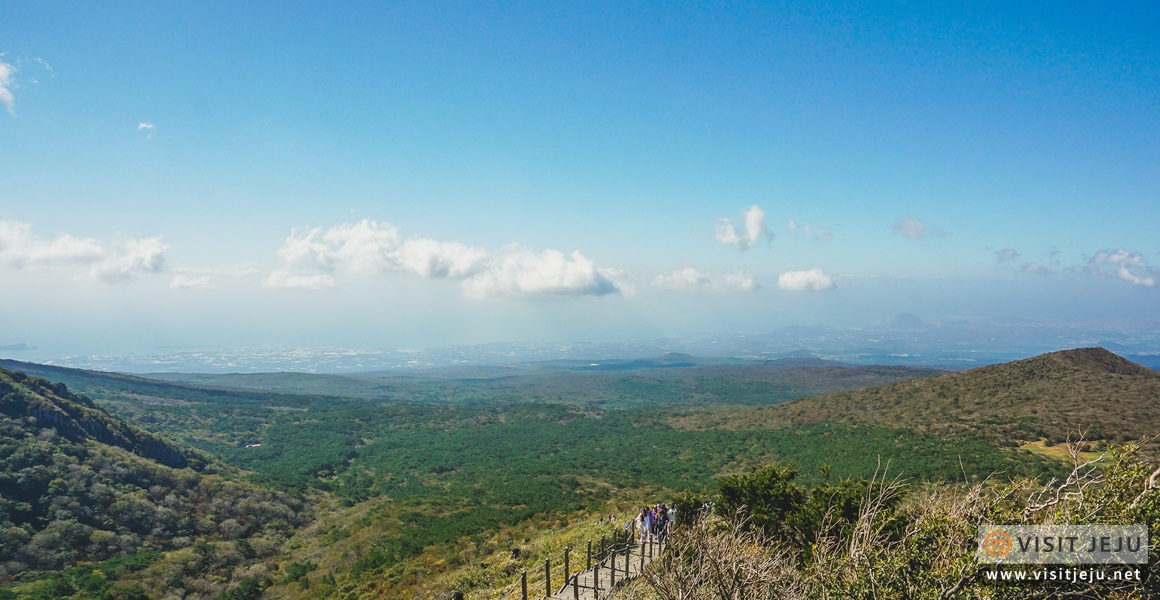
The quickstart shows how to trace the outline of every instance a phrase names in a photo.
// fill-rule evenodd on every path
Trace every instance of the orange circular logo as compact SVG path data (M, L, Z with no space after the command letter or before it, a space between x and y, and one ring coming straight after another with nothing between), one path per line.
M984 551L989 555L996 558L1000 558L1008 554L1012 547L1011 539L1001 530L996 530L989 533L984 539L982 545Z

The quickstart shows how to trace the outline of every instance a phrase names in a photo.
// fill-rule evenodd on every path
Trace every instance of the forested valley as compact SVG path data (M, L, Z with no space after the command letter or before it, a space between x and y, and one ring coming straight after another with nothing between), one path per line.
M346 396L339 380L326 380L327 394L290 393L276 375L247 387L187 383L8 362L0 374L0 598L84 598L431 597L450 590L487 592L507 585L522 563L563 532L590 531L600 516L668 498L712 498L727 480L776 464L793 465L794 483L806 491L869 481L884 468L917 485L968 486L987 480L1065 475L1067 466L1050 447L1067 434L1062 423L1028 415L954 414L954 429L920 423L852 418L836 404L858 396L813 396L885 383L878 395L918 403L929 381L932 398L956 385L983 385L933 371L817 364L720 365L589 373L561 368L518 377L390 376L353 381ZM1154 406L1152 371L1122 373L1070 363L1044 371L1046 378L1070 382L1068 369L1085 369L1083 377L1112 377ZM1107 436L1089 440L1090 451L1115 441ZM892 397L889 386L910 386Z

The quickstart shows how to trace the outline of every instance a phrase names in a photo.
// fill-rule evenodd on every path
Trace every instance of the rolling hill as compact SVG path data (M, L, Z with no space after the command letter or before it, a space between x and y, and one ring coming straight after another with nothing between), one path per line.
M1050 353L1023 360L954 373L815 397L775 406L685 417L673 423L686 428L764 429L828 421L910 428L937 435L976 432L998 445L1012 445L1041 438L1057 443L1084 429L1089 440L1114 441L1139 440L1160 434L1160 373L1127 360L1101 348L1083 348ZM1156 455L1156 443L1148 443L1144 453Z

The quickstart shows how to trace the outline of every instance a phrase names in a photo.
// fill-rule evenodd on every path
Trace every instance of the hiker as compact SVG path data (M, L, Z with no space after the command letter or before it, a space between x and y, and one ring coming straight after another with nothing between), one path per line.
M667 536L668 520L668 511L664 504L659 504L657 511L657 534L660 543L664 544Z

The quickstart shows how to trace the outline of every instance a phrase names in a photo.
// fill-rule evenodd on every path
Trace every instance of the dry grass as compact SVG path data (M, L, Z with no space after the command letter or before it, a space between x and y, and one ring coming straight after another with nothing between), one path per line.
M1065 462L1070 462L1071 458L1067 444L1058 444L1050 443L1044 438L1034 441L1023 442L1017 447L1021 450L1042 456ZM1091 459L1099 456L1100 452L1090 451L1080 451L1080 455L1086 459Z
M908 492L898 480L877 476L850 535L824 535L808 550L750 532L741 523L714 516L672 535L669 552L650 566L643 580L627 587L619 598L635 600L736 600L828 598L879 598L886 599L1049 598L1068 597L1124 599L1158 597L1160 582L1146 575L1144 583L1107 582L1099 584L989 582L975 556L977 526L984 523L1149 523L1154 540L1160 531L1160 470L1136 459L1137 446L1131 445L1086 459L1082 439L1065 446L1073 468L1068 477L1048 482L980 483L968 488L939 486L909 491L907 501L890 509L889 497Z

